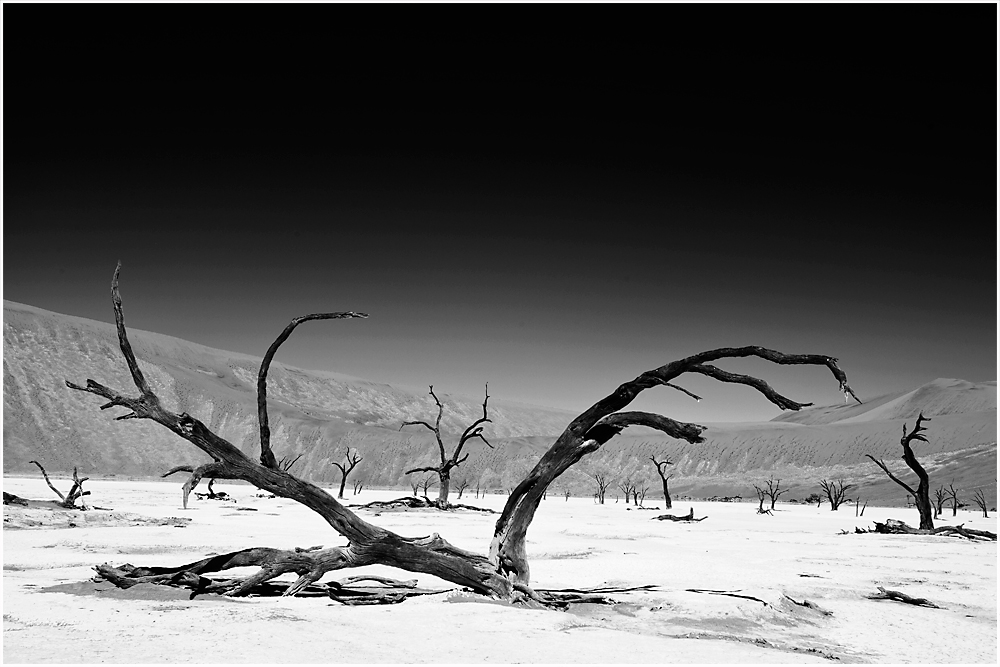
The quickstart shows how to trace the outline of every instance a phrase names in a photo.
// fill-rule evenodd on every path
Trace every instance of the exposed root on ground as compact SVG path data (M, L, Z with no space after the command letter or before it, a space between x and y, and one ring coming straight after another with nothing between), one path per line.
M898 591L888 590L878 585L880 593L875 595L868 596L868 599L877 600L881 600L886 599L914 605L932 608L942 609L943 608L924 598L915 598Z
M710 594L715 595L720 595L751 600L762 603L765 606L770 606L768 602L752 596L743 595L736 591L725 591L706 589L685 589L689 592Z

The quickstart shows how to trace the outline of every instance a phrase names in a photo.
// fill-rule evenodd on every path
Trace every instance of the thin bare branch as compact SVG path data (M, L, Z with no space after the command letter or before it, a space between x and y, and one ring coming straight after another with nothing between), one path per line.
M689 396L698 402L699 402L703 399L701 397L677 385L673 384L669 382L664 382L663 385L672 388L685 394Z
M691 371L703 374L723 382L744 384L753 387L763 394L767 399L779 407L786 410L796 410L813 405L812 403L799 403L776 392L769 384L762 380L751 376L727 372L714 366L703 364L699 364L691 367Z
M297 326L305 321L332 319L367 318L367 313L347 312L319 313L296 317L288 324L271 345L264 356L259 369L257 387L258 395L257 397L261 452L260 457L261 464L270 469L278 469L278 464L270 445L270 431L268 418L266 393L267 375L271 362L278 348L290 335Z
M59 498L61 502L65 502L66 498L51 482L43 466L36 460L32 460L28 462L35 464L40 470L46 482L49 487Z

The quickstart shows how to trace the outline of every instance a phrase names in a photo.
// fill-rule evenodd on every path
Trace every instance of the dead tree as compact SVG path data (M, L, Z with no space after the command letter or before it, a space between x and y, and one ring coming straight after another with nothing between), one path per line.
M820 485L827 497L831 505L831 511L837 511L840 505L849 500L845 497L847 491L856 487L852 484L847 484L842 480L831 481L825 480L821 480Z
M905 422L902 427L903 435L900 441L904 451L903 459L910 468L917 474L919 482L916 490L892 474L884 463L868 454L865 455L879 466L888 477L906 490L912 495L920 517L920 529L934 529L930 497L929 475L917 460L910 445L913 440L928 441L920 432L927 430L920 424L931 419L924 418L921 411L912 431L908 433Z
M345 546L290 551L258 547L220 555L174 568L98 566L99 575L123 588L139 583L157 583L241 596L285 573L294 572L300 576L282 595L295 595L331 571L374 564L433 575L482 595L532 606L566 606L568 596L531 589L525 538L544 490L584 456L595 451L628 426L638 425L655 428L692 444L704 442L702 425L678 422L654 413L621 411L644 390L669 383L684 373L698 373L725 382L751 385L782 410L797 410L807 406L784 397L759 378L727 372L707 363L718 359L756 357L779 364L822 365L830 370L847 396L855 396L835 358L823 355L788 354L755 346L715 349L677 360L643 373L622 385L574 419L513 491L497 521L487 556L454 547L437 534L425 537L403 537L360 518L319 487L278 469L264 417L260 417L260 458L257 462L187 413L177 414L165 408L140 369L127 336L118 285L120 263L112 280L112 297L120 347L139 395L133 398L88 378L85 387L67 380L68 388L97 395L106 401L101 408L121 407L128 411L114 419L150 419L204 451L228 473L264 490L295 501L317 513L349 543ZM341 312L308 315L293 319L268 350L258 376L258 416L266 415L266 369L276 349L300 323L313 320L365 317L361 313ZM247 578L216 582L203 575L235 567L257 566L261 569ZM397 592L382 601L396 602L407 597Z
M650 459L656 467L657 472L661 480L664 499L665 501L665 509L672 509L672 502L667 481L674 475L665 475L665 468L669 465L673 465L673 462L666 458L662 461L657 461L655 455L650 457Z
M695 518L693 507L691 507L688 515L680 516L669 514L660 515L652 518L655 520L665 521L663 520L678 522L700 522L708 517ZM763 511L767 513L767 510Z
M464 492L470 485L470 481L464 477L457 481L455 487L458 492L458 499L461 499Z
M338 496L339 499L343 499L346 481L349 475L363 458L357 450L352 454L349 445L345 455L346 462L342 464L338 462L331 463L341 471L341 478Z
M773 477L766 480L767 487L765 490L765 494L770 498L770 509L774 510L776 501L780 495L788 492L788 489L782 490L780 488L780 478L776 482Z
M353 491L353 495L359 495L363 487L364 481L362 480L355 480L353 483L354 490Z
M612 482L613 481L602 473L594 473L591 475L597 484L598 490L595 496L595 500L600 504L604 504L606 491Z
M951 507L953 511L953 517L957 515L957 510L960 505L960 503L957 491L951 483L949 486L945 491L946 500L947 499L951 501Z
M427 476L420 482L419 486L422 490L423 497L427 497L430 486L438 483L433 477Z
M767 497L767 491L754 483L754 488L759 500L759 506L756 514L764 514L773 515L772 510L764 508L764 502Z
M438 447L440 459L440 464L436 466L425 466L409 470L404 474L410 474L420 472L431 472L436 473L439 479L439 493L436 505L440 508L445 510L448 506L451 471L469 458L469 454L461 455L461 451L468 441L478 438L492 449L493 447L482 434L484 424L493 422L488 418L487 405L489 397L487 382L486 393L483 404L483 416L468 426L462 434L452 454L448 457L442 438L440 425L443 414L444 407L434 392L432 384L429 392L438 407L438 412L434 427L424 421L414 421L404 422L399 429L411 425L420 425L434 433Z
M944 503L947 497L947 493L943 486L939 486L934 493L934 518L938 518L942 512Z
M635 485L632 492L633 497L633 501L636 506L642 508L644 503L645 498L649 490L648 486L644 485L641 486Z
M87 509L84 505L77 506L75 502L83 496L90 495L90 491L83 491L83 483L89 479L85 477L81 479L78 475L78 470L74 466L73 475L73 484L68 494L64 496L51 482L43 466L38 461L32 460L28 462L35 464L40 470L49 488L58 496L60 500L59 504L66 509Z
M618 484L617 488L623 492L625 498L626 504L629 504L635 487L634 483L630 479L626 479Z
M977 489L974 495L974 501L983 513L983 518L988 518L988 513L987 509L988 505L984 493L982 489Z

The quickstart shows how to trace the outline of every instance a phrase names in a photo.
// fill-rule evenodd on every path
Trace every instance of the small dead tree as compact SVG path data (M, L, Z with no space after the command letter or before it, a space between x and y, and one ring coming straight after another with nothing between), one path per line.
M672 502L669 490L668 481L673 475L665 475L665 468L669 465L673 465L673 462L666 458L661 461L657 461L655 455L650 457L650 459L656 467L657 472L661 480L664 499L665 501L665 509L672 509Z
M597 492L595 495L595 500L600 504L604 504L606 491L612 482L613 481L602 473L594 473L591 475L597 484Z
M863 517L864 512L867 507L868 502L866 499L862 507L862 500L860 497L855 500L856 512L856 516Z
M647 485L637 485L633 487L633 498L634 504L638 507L643 507L644 501L649 489Z
M354 488L353 495L359 495L363 487L364 481L362 480L355 480L353 483Z
M103 408L121 407L128 411L114 419L146 419L154 421L209 455L224 471L271 493L298 502L321 516L333 529L348 540L345 546L290 551L258 546L173 567L97 566L98 575L123 589L139 583L153 583L237 596L248 595L282 575L293 572L300 577L281 594L296 595L331 571L375 564L433 575L484 596L534 607L562 607L586 597L576 592L552 592L532 590L525 538L544 490L585 455L595 452L629 425L651 427L695 445L703 441L704 426L678 422L654 413L623 411L643 390L670 383L684 373L698 373L724 382L744 384L757 390L782 410L798 410L808 405L784 397L759 378L726 372L708 363L719 359L756 357L782 365L825 365L838 381L845 396L855 396L835 358L826 355L788 354L756 346L713 349L651 369L626 382L574 419L512 492L495 526L487 556L457 548L435 533L429 536L407 538L365 521L319 487L279 469L271 446L266 414L266 372L276 350L298 325L306 321L366 317L356 312L318 313L293 319L267 351L258 374L258 414L261 430L259 462L254 460L187 413L176 414L165 407L144 376L128 340L118 286L120 263L112 280L112 298L120 347L139 397L131 397L88 378L85 387L66 380L67 388L103 397ZM399 585L388 591L365 592L364 603L403 601L409 594ZM245 579L210 579L206 574L247 566L260 569ZM345 601L346 580L328 588L334 599Z
M772 515L772 510L764 508L764 502L767 497L767 491L754 483L754 488L759 500L759 506L756 514L765 514Z
M953 511L953 517L957 515L957 510L960 505L959 497L957 491L951 483L945 491L946 498L951 501L951 507Z
M844 480L837 480L833 481L825 480L821 480L820 485L831 505L831 511L837 511L840 505L849 500L845 497L847 492L856 486L852 484L845 484Z
M618 483L617 487L624 495L625 501L628 505L632 496L635 486L631 479L626 479L623 481Z
M420 480L412 481L411 479L410 484L411 488L413 497L417 497L420 487Z
M419 485L422 490L422 496L427 498L429 489L432 485L439 483L432 476L428 476L421 481Z
M947 497L947 493L943 486L939 486L934 493L934 518L938 518L942 512L944 503Z
M448 457L442 438L440 425L443 414L444 406L434 392L432 384L429 392L438 407L438 412L434 427L424 421L412 421L404 422L400 427L400 431L404 426L417 425L423 426L434 433L438 447L440 459L440 464L436 466L425 466L409 470L404 474L411 474L419 472L432 472L438 475L439 481L439 495L435 504L442 509L447 509L450 489L451 471L469 458L469 454L461 455L462 450L468 441L479 438L490 448L494 448L482 434L484 424L493 422L488 416L487 405L489 397L487 382L486 393L483 404L483 416L468 426L462 434L452 454Z
M332 465L339 469L341 473L341 477L338 495L338 499L343 499L346 481L349 475L363 458L357 449L352 453L349 445L345 454L345 461L343 464L339 462L332 462Z
M564 493L565 501L568 502L568 501L571 496L571 492L568 489L564 491Z
M74 466L73 475L73 484L68 494L64 496L51 482L43 466L37 460L32 460L28 462L35 464L40 470L46 483L53 492L58 496L60 500L59 504L66 509L87 509L84 505L77 506L75 502L83 496L90 495L90 491L83 491L83 483L89 479L85 477L81 479L78 475L78 470Z
M929 476L916 458L910 444L914 440L927 442L926 438L919 433L926 430L922 425L922 422L931 420L923 417L921 412L916 421L913 430L908 433L905 422L902 427L903 435L899 442L903 448L903 461L918 475L919 482L916 490L892 474L883 461L874 458L871 454L866 454L886 475L912 495L920 516L920 529L930 530L934 528L931 502L929 497L930 491Z
M462 479L458 480L455 487L458 492L458 499L461 499L464 492L470 485L470 481L464 477Z
M974 495L974 501L979 508L983 513L983 518L988 518L988 504L986 500L985 495L982 489L977 489Z
M780 495L787 493L788 489L782 490L780 486L781 479L776 480L772 477L766 481L767 487L765 490L766 495L770 498L770 509L774 510L776 501Z

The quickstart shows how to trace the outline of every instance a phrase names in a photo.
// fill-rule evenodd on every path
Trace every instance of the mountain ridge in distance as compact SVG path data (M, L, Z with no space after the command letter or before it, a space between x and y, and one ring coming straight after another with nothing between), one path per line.
M844 478L863 485L869 499L901 503L906 495L863 455L881 457L905 478L911 475L900 460L900 426L921 411L932 420L918 456L936 480L965 488L996 486L996 384L939 379L914 389L878 397L863 404L819 406L780 415L768 423L707 424L706 443L692 445L646 429L629 429L567 471L552 488L590 496L592 483L588 473L599 469L618 478L635 477L657 494L660 482L648 458L667 456L673 461L671 487L679 496L752 495L752 485L774 474L793 489L787 497L806 496L825 478ZM66 388L65 379L80 383L90 378L130 394L135 391L120 350L114 325L4 301L4 472L37 474L29 460L39 459L48 470L96 475L156 476L177 465L207 463L208 457L159 425L143 420L115 421L97 397ZM303 455L292 472L321 485L338 484L340 472L331 464L342 459L347 446L360 450L364 459L354 472L370 486L408 487L406 469L435 463L437 447L429 431L414 426L399 432L402 421L434 419L437 409L426 390L394 386L327 371L309 371L275 362L270 369L268 387L273 446L278 457ZM170 336L130 329L130 337L142 370L168 409L190 413L255 459L258 454L255 377L261 360L250 355L219 350ZM485 432L494 450L476 441L468 446L469 459L454 473L492 489L509 488L527 472L576 413L490 398L490 424ZM439 393L446 406L442 423L448 448L467 425L482 415L482 399Z

